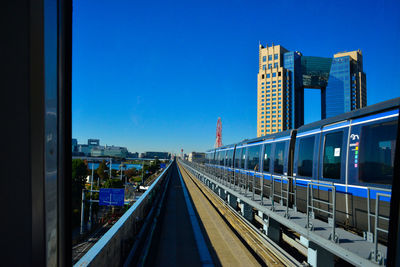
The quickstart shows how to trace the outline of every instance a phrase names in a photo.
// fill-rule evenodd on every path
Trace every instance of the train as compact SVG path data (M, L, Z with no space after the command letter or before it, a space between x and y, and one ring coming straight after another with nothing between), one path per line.
M205 166L221 177L223 173L230 182L238 185L246 180L255 182L249 183L249 187L255 187L257 193L269 198L283 186L292 193L287 195L286 200L291 207L295 206L298 211L307 212L307 199L311 193L323 202L316 203L315 216L323 220L329 220L332 206L323 203L332 201L332 185L336 192L335 224L354 230L366 238L372 233L375 226L374 220L376 204L379 206L378 228L387 229L390 206L391 190L395 160L396 140L398 133L400 98L393 99L305 125L298 128L275 133L206 151L206 157ZM379 239L384 242L388 239L384 232L379 232ZM383 194L376 202L378 194Z

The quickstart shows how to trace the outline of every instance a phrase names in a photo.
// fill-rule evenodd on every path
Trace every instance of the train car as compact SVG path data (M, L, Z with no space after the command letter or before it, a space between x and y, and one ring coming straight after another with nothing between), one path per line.
M327 202L332 202L332 186L336 192L336 218L335 222L360 232L371 233L374 226L374 216L377 194L391 194L398 119L400 103L400 98L391 100L309 124L296 129L265 136L207 151L207 165L214 173L218 177L228 183L234 184L275 200L285 202L303 212L307 212L307 187L315 198ZM315 205L315 216L326 219L333 210L327 205L320 202ZM381 197L379 202L380 216L388 217L389 211L390 197ZM380 227L387 228L387 220L379 219ZM289 190L290 194L283 195L275 194L283 189ZM386 237L379 236L385 241Z
M306 199L306 184L310 181L335 185L337 194L336 201L336 214L338 223L354 228L361 232L371 232L374 226L373 214L375 213L376 197L377 193L391 194L391 186L392 182L400 98L384 102L300 127L297 131L294 153L293 176L297 177L298 192L297 201L299 210L305 211ZM380 215L388 217L390 198L382 197L380 203ZM318 196L328 202L329 194L329 188L320 187L313 190ZM380 225L387 229L387 221L381 220ZM317 212L319 216L326 217L326 215ZM323 210L328 208L322 205Z

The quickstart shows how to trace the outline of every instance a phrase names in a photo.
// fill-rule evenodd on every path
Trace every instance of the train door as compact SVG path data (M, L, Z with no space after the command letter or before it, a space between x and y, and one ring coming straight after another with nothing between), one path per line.
M296 187L296 206L301 212L306 212L307 198L307 188L308 182L313 181L318 179L318 160L319 150L320 130L313 130L313 131L301 133L296 138L295 149L293 163L293 177L296 177L295 185Z
M346 223L346 168L349 127L349 122L343 122L337 124L324 127L322 131L320 140L319 163L319 172L318 178L320 183L323 184L334 185L336 192L336 199L335 203L336 209L336 222ZM320 186L314 187L313 192L315 197L321 200L332 203L332 192L331 188L322 185ZM331 206L319 203L319 205L314 205L321 209L328 212L332 212ZM325 218L327 217L333 217L325 212L320 212L315 214Z

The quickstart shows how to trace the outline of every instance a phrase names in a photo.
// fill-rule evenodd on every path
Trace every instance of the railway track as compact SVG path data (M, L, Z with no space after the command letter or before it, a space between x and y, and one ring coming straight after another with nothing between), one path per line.
M86 253L112 226L107 223L95 231L88 239L83 242L73 246L72 251L72 264L74 264L79 261L79 260L82 256L86 254Z
M258 229L245 219L236 211L221 199L214 192L192 176L190 172L186 170L183 165L179 164L180 169L182 170L182 174L188 177L196 186L210 203L229 225L240 237L246 245L248 247L260 258L265 265L270 266L304 266L302 264L280 247L261 233Z

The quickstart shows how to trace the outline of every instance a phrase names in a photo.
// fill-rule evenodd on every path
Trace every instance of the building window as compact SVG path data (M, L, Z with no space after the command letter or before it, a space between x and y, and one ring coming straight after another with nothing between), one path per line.
M272 68L272 64L268 64L268 69L271 69ZM274 77L274 76L273 75L273 77Z
M270 74L267 74L267 78L270 78Z
M263 62L267 61L266 60L266 56L263 56Z
M276 85L272 85L272 88L276 88ZM272 90L275 91L277 90Z
M270 84L270 82L267 82L267 84Z
M267 86L267 89L271 87L269 86Z
M262 85L264 85L264 82L262 82Z
M272 83L276 83L276 81L272 81Z
M268 58L268 60L272 60L272 55L269 55Z
M272 73L272 77L276 77L276 73Z
M264 74L262 74L262 79L264 79Z
M278 68L278 63L274 63L274 68Z
M277 60L278 58L278 54L274 54L274 59Z
M262 68L264 70L266 70L266 65L263 65Z

